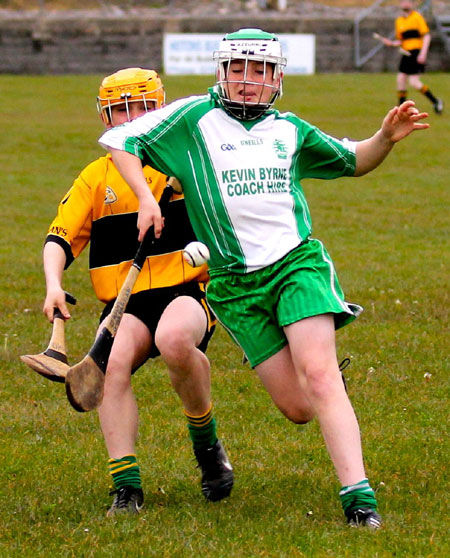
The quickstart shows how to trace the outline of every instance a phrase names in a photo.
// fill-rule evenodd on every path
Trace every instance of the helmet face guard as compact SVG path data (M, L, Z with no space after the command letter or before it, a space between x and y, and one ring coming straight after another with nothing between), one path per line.
M112 107L125 104L127 112L128 119L130 121L129 104L135 102L143 102L145 107L146 112L159 108L164 105L165 99L165 94L163 85L159 76L155 71L138 68L127 68L104 78L99 89L99 94L97 98L97 108L104 123L108 126L112 126Z
M226 35L219 46L219 50L214 52L213 57L217 65L217 86L219 98L225 110L237 118L244 120L250 120L258 118L274 105L275 100L282 96L282 71L287 61L282 55L281 46L276 36L257 29L242 29L236 32ZM261 86L260 98L252 101L238 101L229 99L229 84L237 84L241 84L245 95L245 88L249 85ZM257 82L248 80L247 76L249 61L255 61L262 64L263 72L262 80ZM238 80L234 79L230 74L231 63L235 60L242 61L244 65L243 78ZM262 101L262 94L265 88L273 89L268 101ZM268 71L270 65L271 71Z

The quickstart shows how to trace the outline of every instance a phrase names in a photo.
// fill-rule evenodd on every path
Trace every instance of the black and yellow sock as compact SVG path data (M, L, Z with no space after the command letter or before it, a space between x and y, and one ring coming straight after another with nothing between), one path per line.
M217 442L216 425L216 421L212 413L212 405L206 413L197 416L191 415L184 409L184 413L188 422L188 428L194 449L200 449L200 448L213 446Z
M377 510L377 502L374 491L370 486L368 479L365 479L353 485L342 487L339 493L343 509L346 514L356 508L370 508L375 511Z
M108 463L108 468L113 480L115 489L119 489L125 486L131 486L135 488L141 488L140 468L137 462L136 455L133 454L127 455L119 459L110 459Z
M399 90L397 91L398 101L398 105L400 105L401 104L407 100L407 91L405 90Z
M430 88L426 85L423 85L421 89L420 90L421 93L425 96L434 104L436 104L438 100L431 92L429 89Z

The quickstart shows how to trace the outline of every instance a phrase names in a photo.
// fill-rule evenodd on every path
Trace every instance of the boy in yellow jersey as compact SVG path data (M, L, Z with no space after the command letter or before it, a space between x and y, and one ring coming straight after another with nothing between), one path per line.
M166 211L164 233L151 248L137 281L114 341L106 372L103 402L99 408L99 418L109 456L109 470L113 478L115 499L107 515L123 512L137 513L143 505L143 493L135 449L138 426L138 411L131 385L131 375L148 359L160 355L168 366L171 383L182 401L195 454L202 472L202 492L208 500L217 501L229 495L233 484L233 471L222 445L217 438L210 393L210 367L205 351L217 321L205 301L205 282L209 279L206 265L194 268L186 264L182 256L183 247L195 238L188 219L183 195L173 195ZM100 319L100 326L110 312L136 252L138 244L137 216L139 201L122 178L108 154L91 163L82 171L60 203L57 216L51 224L44 247L43 258L47 290L43 311L51 323L55 307L59 309L66 320L70 318L62 285L63 272L90 242L89 264L92 283L97 297L106 304ZM162 82L155 71L138 68L128 68L106 77L102 82L97 100L99 113L107 129L132 120L163 105L165 96ZM145 165L143 169L149 189L158 200L166 185L167 177Z
M400 61L399 70L397 77L397 84L398 102L400 106L407 98L407 81L414 88L422 93L432 102L435 112L440 115L443 111L443 101L433 95L428 86L421 81L419 74L424 73L429 48L431 41L431 37L428 26L423 16L418 12L414 10L414 0L400 0L400 6L402 13L395 21L396 40L392 41L385 38L383 41L386 46L395 47L401 47L410 53L403 55Z

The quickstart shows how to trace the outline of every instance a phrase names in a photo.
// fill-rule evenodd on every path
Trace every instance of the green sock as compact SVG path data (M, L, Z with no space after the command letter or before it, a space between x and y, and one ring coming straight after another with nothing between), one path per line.
M184 412L187 419L189 432L193 445L194 449L200 449L200 448L213 446L217 442L216 425L216 421L212 414L212 404L210 409L202 415L197 416L191 415L185 411Z
M346 513L355 509L356 508L370 508L376 511L377 507L377 503L374 491L370 486L368 479L365 479L354 485L342 487L339 494L344 512Z
M110 459L108 463L109 471L113 479L115 489L119 489L125 486L131 486L135 488L141 488L140 468L137 462L136 455L132 454L133 455L127 455L119 459Z

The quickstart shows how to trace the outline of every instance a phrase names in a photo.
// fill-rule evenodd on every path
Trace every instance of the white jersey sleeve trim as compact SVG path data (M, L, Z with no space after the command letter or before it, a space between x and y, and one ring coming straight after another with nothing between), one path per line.
M354 154L356 154L356 147L358 142L352 141L347 138L343 138L341 141L343 146L349 151L353 153Z

